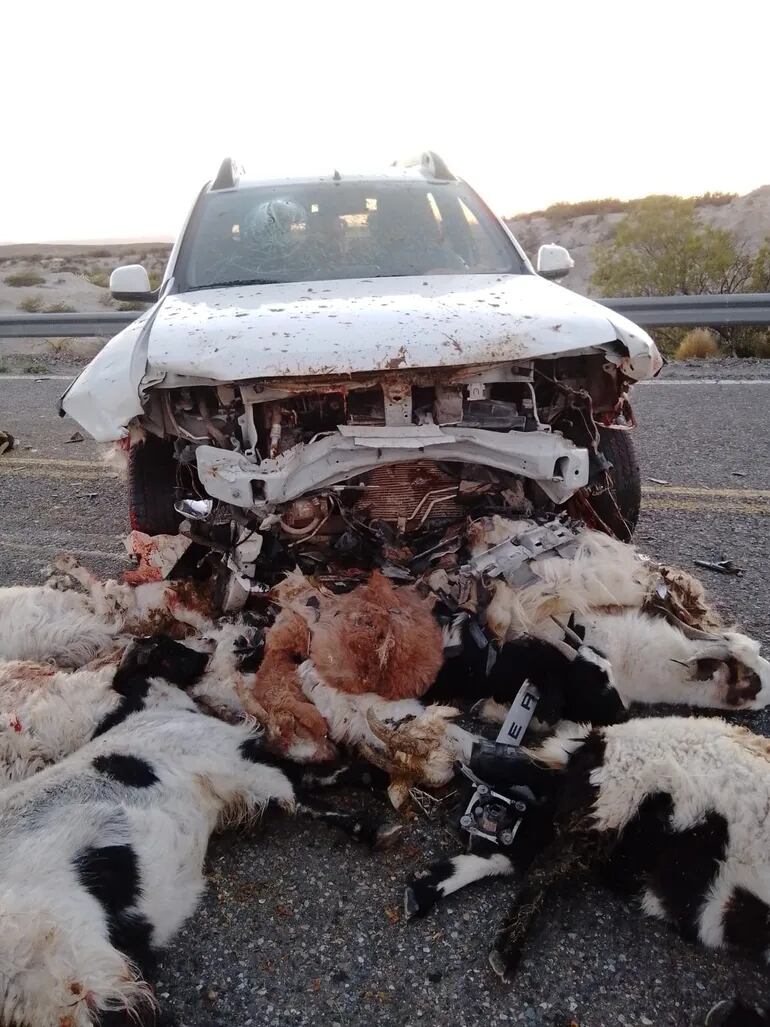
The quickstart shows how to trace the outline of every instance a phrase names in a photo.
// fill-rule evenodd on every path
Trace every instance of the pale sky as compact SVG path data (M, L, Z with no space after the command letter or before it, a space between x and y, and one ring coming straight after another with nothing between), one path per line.
M213 176L223 156L232 155L256 178L321 171L368 171L427 148L436 149L501 214L510 214L562 200L715 190L746 192L770 181L770 77L767 44L770 16L766 2L687 0L572 0L433 1L429 0L272 0L220 2L47 0L4 5L0 54L0 242L174 236L201 185Z

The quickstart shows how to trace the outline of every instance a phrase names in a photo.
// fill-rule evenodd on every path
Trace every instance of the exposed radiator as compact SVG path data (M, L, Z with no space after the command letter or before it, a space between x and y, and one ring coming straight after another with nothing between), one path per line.
M431 461L416 461L377 468L366 475L365 482L369 487L355 505L356 511L368 519L376 519L396 523L404 531L415 530L428 521L449 521L461 518L467 510L467 505L459 501L460 478L451 475Z

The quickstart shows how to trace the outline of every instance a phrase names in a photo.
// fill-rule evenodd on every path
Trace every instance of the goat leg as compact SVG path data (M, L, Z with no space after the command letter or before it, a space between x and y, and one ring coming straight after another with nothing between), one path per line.
M521 958L526 939L535 921L542 911L552 891L579 876L586 871L587 842L584 833L567 836L560 835L544 849L532 864L524 884L515 897L514 904L496 938L489 955L490 966L502 980L509 982L514 976Z
M52 566L54 570L71 578L95 599L94 592L101 590L102 582L73 556L68 553L60 553L52 560Z
M369 846L373 850L391 849L400 838L404 828L400 825L383 823L383 819L363 810L352 812L338 810L327 802L316 797L305 794L298 795L297 813L325 822L341 830L350 837Z
M495 846L490 846L486 853L466 853L435 863L411 880L404 892L404 910L406 918L422 916L429 912L439 900L475 882L489 877L508 876L514 872L514 865L511 859Z
M362 810L353 812L339 810L313 793L318 789L336 786L349 768L345 765L331 768L328 763L310 763L300 764L271 752L263 738L256 736L249 741L248 757L251 761L275 767L283 772L293 787L296 803L296 812L336 826L355 840L366 843L373 849L386 849L392 847L400 837L403 829L400 825L386 824L382 818Z

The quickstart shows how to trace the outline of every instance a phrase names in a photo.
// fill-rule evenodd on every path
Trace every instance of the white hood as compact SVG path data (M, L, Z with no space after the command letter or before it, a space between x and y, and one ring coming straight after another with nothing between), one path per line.
M331 375L370 371L483 364L572 353L621 340L629 354L628 376L642 379L654 375L652 339L635 325L598 304L534 275L437 275L412 277L328 281L211 289L169 296L161 305L151 329L147 361L153 378L163 372L224 382L266 377Z
M180 385L187 379L222 383L262 378L344 375L348 373L488 364L590 352L599 346L634 381L654 376L662 360L650 336L632 322L597 303L534 275L437 275L412 277L326 281L212 289L169 295L108 343L65 394L61 406L100 442L124 437L128 421L142 413L142 397L149 388L166 380Z

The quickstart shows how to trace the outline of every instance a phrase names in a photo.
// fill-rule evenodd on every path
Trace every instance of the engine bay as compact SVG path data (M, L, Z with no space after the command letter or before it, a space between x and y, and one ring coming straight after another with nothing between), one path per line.
M334 576L347 566L364 568L386 564L408 573L407 565L451 536L453 526L496 513L509 517L547 515L567 503L578 490L602 487L606 463L599 454L597 424L630 424L626 382L615 365L601 355L489 366L351 375L345 378L283 379L153 390L141 427L173 448L176 473L173 499L185 533L229 559L247 580L262 572L268 549L274 554L269 564L277 573L295 565Z

